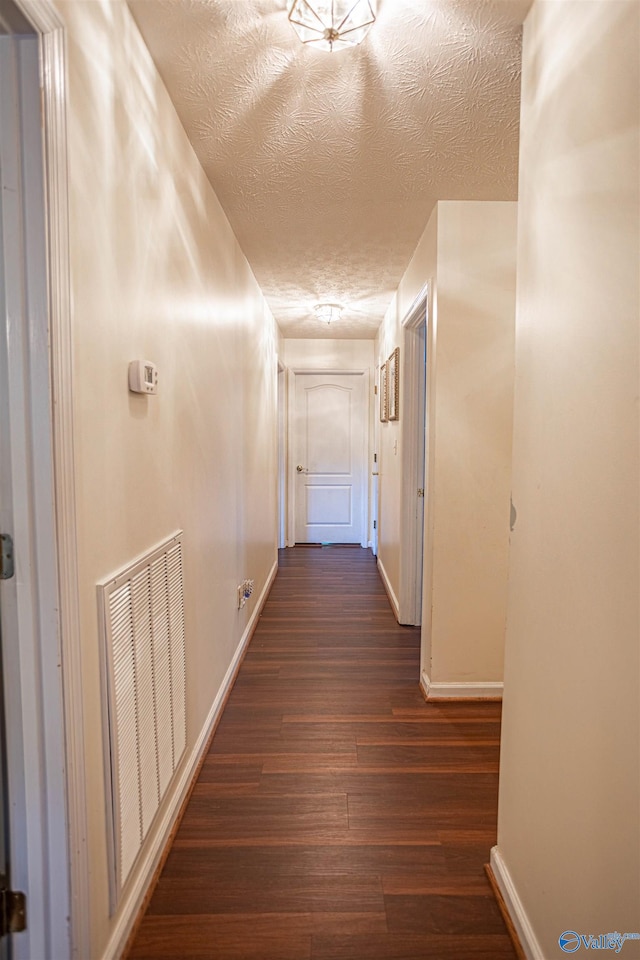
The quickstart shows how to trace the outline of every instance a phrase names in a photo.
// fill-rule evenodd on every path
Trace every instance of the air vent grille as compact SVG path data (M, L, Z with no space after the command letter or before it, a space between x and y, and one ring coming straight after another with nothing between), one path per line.
M106 730L110 760L108 804L111 810L112 845L112 888L114 907L128 878L185 749L186 735L185 646L183 598L182 534L178 533L151 553L99 585L99 600L105 647Z

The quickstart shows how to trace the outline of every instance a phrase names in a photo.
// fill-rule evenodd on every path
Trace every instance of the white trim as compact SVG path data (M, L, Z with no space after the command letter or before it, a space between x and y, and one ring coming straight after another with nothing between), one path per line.
M410 625L420 625L422 602L422 564L419 551L422 543L422 557L424 553L424 536L420 537L416 520L417 504L418 474L423 471L425 489L428 473L426 462L420 467L416 442L420 413L418 401L422 392L418 375L418 329L425 324L425 348L427 348L427 329L431 295L431 284L429 280L421 289L402 322L403 333L402 348L402 391L401 408L402 412L401 429L402 435L400 569L399 605L399 623ZM426 370L423 395L427 396ZM426 403L423 415L426 430ZM428 450L425 436L425 461ZM423 526L425 501L423 496Z
M283 548L287 546L287 491L288 487L287 462L287 406L288 380L286 368L278 361L276 393L277 399L277 472L278 525L277 544L278 548Z
M363 373L364 380L363 417L363 427L362 450L363 462L362 493L362 526L361 547L365 550L368 546L368 540L369 530L368 526L370 505L370 476L369 478L371 456L370 445L371 386L370 381L370 371L368 367Z
M164 808L159 815L158 824L143 850L136 872L119 905L119 916L103 953L102 960L118 960L121 956L142 906L149 887L168 842L178 814L187 795L204 751L222 711L228 694L234 683L241 659L251 638L278 571L278 562L276 558L204 724L190 754L183 762L182 770L176 780L173 795L167 798Z
M431 281L427 281L423 285L415 297L411 305L407 311L401 325L403 327L414 328L420 324L425 310L425 306L430 298Z
M327 368L305 367L289 368L294 375L365 375L369 373L369 368L362 367L358 368L341 368L331 367Z
M503 689L503 682L486 681L482 682L432 682L424 671L421 676L420 686L427 700L450 699L502 699Z
M26 893L30 912L31 928L11 937L11 955L20 958L49 953L49 860L48 839L50 826L65 831L63 764L60 750L47 768L47 722L62 730L60 678L56 664L57 622L55 615L55 562L52 533L50 434L50 400L41 376L48 383L46 272L39 107L38 42L34 34L18 37L12 34L0 36L0 193L0 306L3 316L0 326L0 415L2 419L1 479L3 491L0 518L3 532L14 536L15 576L0 585L2 612L2 676L4 688L8 856L12 886ZM68 904L66 848L63 844L60 883L62 897ZM60 808L50 814L46 807L48 796ZM63 957L68 955L68 929L64 931ZM53 746L56 730L48 742Z
M379 493L379 471L372 471L369 480L370 500L369 504L370 526L369 534L370 538L368 545L375 557L378 553Z
M27 430L35 444L32 490L38 549L30 569L38 581L37 613L42 641L36 651L33 676L41 683L41 691L30 697L29 709L34 719L43 718L40 740L42 779L30 777L30 790L40 789L40 802L30 795L28 810L42 810L47 834L39 834L35 823L29 822L27 854L32 861L37 843L49 869L39 871L38 884L47 896L46 924L39 922L36 898L30 896L30 930L14 937L16 956L41 952L37 937L46 937L44 952L64 958L74 949L78 958L89 954L89 876L86 855L86 829L83 732L80 677L76 676L75 695L71 694L74 661L79 663L80 633L77 623L77 585L75 553L75 499L60 482L69 476L73 484L73 468L60 453L70 442L72 402L69 377L59 375L61 366L71 371L65 99L65 57L63 24L49 0L14 0L36 33L33 71L35 86L37 148L28 150L27 165L38 160L36 186L26 184L27 223L41 235L47 264L41 272L44 281L29 279L30 331L28 366L30 406ZM23 744L25 764L33 762L33 744ZM39 271L39 257L29 254L30 273ZM26 639L20 629L20 647Z
M64 24L49 0L13 0L40 36L40 54L48 241L51 388L53 397L53 448L58 577L60 642L61 646L67 788L68 841L70 854L71 932L72 955L80 960L90 954L90 875L87 844L87 815L82 680L81 638L78 593L78 573L73 416L73 359L71 314L66 106L66 36Z
M530 921L511 876L497 846L493 846L490 853L490 866L523 950L528 960L545 960L543 952L535 935Z
M378 556L377 561L377 566L395 616L399 622L399 608L398 599L393 589L389 578L382 562Z
M293 462L294 440L294 414L295 372L289 368L286 374L287 379L286 400L286 422L285 426L286 440L286 449L285 472L287 479L286 511L287 521L285 535L286 547L295 547L295 466Z

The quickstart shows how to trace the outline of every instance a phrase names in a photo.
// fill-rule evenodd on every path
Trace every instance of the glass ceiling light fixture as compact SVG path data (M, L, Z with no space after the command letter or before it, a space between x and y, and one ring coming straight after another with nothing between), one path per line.
M359 44L364 38L369 29L376 19L372 0L290 0L288 18L303 44L330 52Z
M335 320L339 320L343 309L341 305L333 303L318 303L314 308L317 319L318 319L329 324Z

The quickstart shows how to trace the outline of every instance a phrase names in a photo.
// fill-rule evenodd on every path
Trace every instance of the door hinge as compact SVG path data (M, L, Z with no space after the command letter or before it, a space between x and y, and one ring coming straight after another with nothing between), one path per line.
M373 457L374 463L377 463L377 453L374 453Z
M419 498L423 498L424 496L424 488L419 488L417 492L417 494Z
M373 522L373 528L374 530L377 529L377 522L375 519Z
M13 541L11 536L7 534L0 534L0 579L11 579L14 575L14 560Z
M13 891L3 888L0 892L0 937L15 933L23 932L27 928L26 919L26 897L24 893Z
M377 385L374 385L374 395L377 395L378 391L378 389Z

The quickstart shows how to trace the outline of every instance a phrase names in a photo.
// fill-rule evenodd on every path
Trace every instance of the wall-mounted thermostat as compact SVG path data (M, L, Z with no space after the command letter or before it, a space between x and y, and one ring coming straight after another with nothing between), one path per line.
M147 394L156 394L158 387L158 374L156 364L145 360L136 360L129 363L129 389L133 392Z

